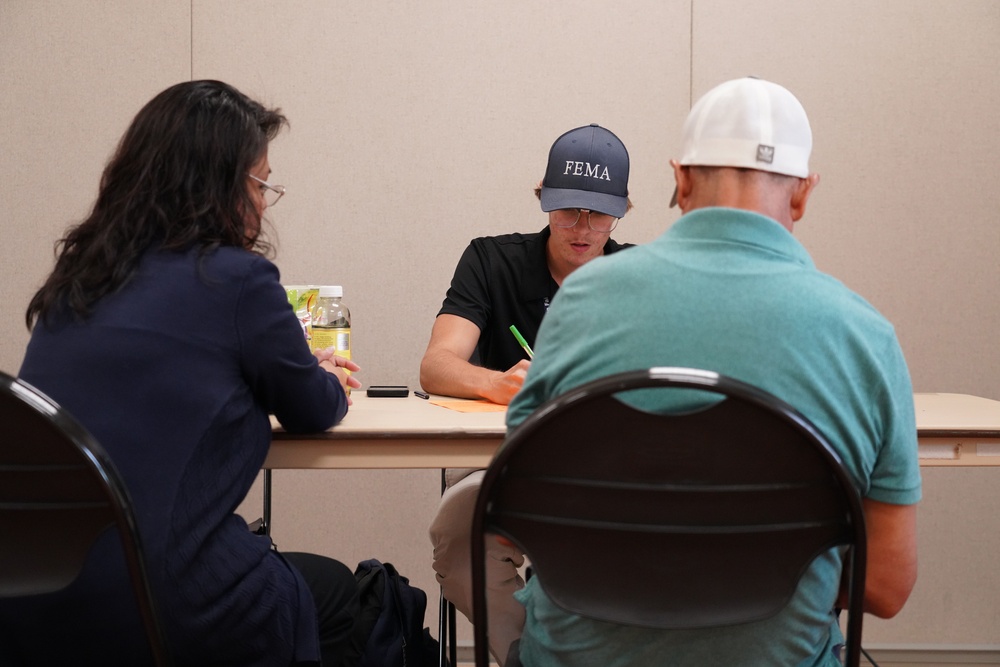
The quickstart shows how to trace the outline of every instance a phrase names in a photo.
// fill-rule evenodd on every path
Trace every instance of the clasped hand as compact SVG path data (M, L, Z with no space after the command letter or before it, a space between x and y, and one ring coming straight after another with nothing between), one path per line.
M362 383L352 375L348 375L347 371L354 373L358 372L362 369L354 361L335 355L336 349L331 347L312 351L323 369L336 376L348 397L348 404L353 405L349 392L350 388L360 388Z

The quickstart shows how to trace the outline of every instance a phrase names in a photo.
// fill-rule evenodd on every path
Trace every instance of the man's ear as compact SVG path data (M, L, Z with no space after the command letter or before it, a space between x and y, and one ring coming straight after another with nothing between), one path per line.
M818 174L814 173L800 180L793 191L790 203L790 215L793 222L800 220L804 215L809 197L819 182L820 178Z
M692 186L690 172L687 168L679 164L678 160L672 159L670 164L674 172L676 187L671 203L671 207L677 205L684 214L687 210Z

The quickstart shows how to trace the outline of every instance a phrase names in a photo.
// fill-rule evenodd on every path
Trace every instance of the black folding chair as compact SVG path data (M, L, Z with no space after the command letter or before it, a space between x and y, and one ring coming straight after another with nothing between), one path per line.
M859 665L866 558L866 535L860 494L836 453L809 421L788 404L752 386L711 372L678 368L655 368L618 374L580 386L540 406L506 440L485 475L475 511L472 535L473 604L476 666L488 665L484 536L488 533L507 537L525 551L546 594L565 610L594 619L647 628L676 629L702 628L763 620L776 614L790 601L800 578L815 557L838 545L847 546L844 563L849 589L846 665ZM672 392L688 408L668 415L637 410L619 399L622 392L639 389L648 392ZM605 569L610 562L630 572L628 577L612 577Z
M0 562L0 597L9 598L30 596L59 591L74 581L80 572L93 542L109 525L117 529L152 655L157 665L170 665L169 653L146 574L146 566L129 495L109 457L95 439L63 408L27 383L0 372Z

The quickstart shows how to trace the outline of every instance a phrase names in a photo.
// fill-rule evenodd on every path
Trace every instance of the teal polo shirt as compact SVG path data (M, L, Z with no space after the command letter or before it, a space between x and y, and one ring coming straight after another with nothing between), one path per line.
M911 380L892 325L868 303L837 280L817 270L807 251L784 227L770 218L737 209L705 208L684 215L659 238L622 255L599 258L578 269L564 283L540 329L531 366L524 385L508 408L507 425L514 428L543 402L587 381L617 372L661 366L678 366L712 370L757 386L792 404L816 425L842 457L865 497L886 503L909 504L918 502L921 492ZM728 628L692 631L655 631L593 621L568 614L548 601L536 576L518 596L527 608L528 619L521 645L526 664L675 665L740 664L832 665L831 646L842 639L831 612L840 580L841 556L835 549L816 559L786 610L765 621ZM607 576L623 576L611 564Z

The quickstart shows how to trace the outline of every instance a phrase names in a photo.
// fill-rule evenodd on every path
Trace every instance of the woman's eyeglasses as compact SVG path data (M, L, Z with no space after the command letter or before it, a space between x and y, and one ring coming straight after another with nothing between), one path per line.
M253 180L259 184L261 193L268 207L274 206L286 192L286 188L281 185L273 185L261 179L256 177L251 174L246 174Z

